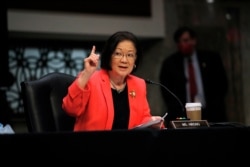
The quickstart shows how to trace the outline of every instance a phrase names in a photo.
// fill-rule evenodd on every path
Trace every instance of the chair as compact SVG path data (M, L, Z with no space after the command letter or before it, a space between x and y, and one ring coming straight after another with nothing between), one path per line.
M21 87L21 96L23 101L24 113L26 119L28 131L31 132L52 132L69 131L73 131L74 118L66 114L62 108L62 98L66 95L67 91L69 85L74 81L75 77L71 75L63 73L56 72L52 72L47 74L36 80L30 81L23 81L20 83Z

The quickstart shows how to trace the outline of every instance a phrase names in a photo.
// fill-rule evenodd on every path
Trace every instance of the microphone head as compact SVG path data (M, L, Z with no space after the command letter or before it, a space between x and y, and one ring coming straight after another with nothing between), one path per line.
M144 79L146 83L150 84L154 84L153 83L150 79Z

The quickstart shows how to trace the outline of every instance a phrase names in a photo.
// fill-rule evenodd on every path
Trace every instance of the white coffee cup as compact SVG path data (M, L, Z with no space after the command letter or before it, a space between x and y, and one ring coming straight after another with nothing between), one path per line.
M193 102L195 103L186 103L185 107L186 109L187 118L191 120L201 120L202 118L201 119L202 115L202 104L198 102Z

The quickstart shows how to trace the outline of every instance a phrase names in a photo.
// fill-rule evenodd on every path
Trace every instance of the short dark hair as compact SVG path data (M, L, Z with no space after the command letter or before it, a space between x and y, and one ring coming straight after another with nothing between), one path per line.
M139 41L136 36L132 33L127 31L118 31L109 37L105 44L101 54L101 63L100 65L102 69L111 70L110 62L111 62L112 55L118 44L119 43L122 41L127 40L131 41L134 45L136 49L136 60L135 62L136 68L134 68L132 72L135 72L138 67L142 57L142 50Z
M196 38L196 34L194 30L191 28L187 26L181 26L183 27L179 27L175 32L173 38L176 44L177 43L178 43L181 36L186 32L190 33L189 34L192 38Z

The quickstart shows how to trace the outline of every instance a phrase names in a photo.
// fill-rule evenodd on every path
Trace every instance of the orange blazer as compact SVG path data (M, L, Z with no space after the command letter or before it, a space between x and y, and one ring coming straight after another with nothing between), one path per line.
M74 131L99 130L111 130L113 122L114 116L114 111L112 95L110 83L109 78L107 71L102 69L97 71L92 75L85 88L83 90L78 86L77 79L69 86L67 95L63 99L62 107L68 115L75 117L76 119L74 127ZM150 120L152 115L151 115L149 106L146 95L146 84L144 80L140 78L130 74L127 78L128 93L130 113L129 124L128 128L130 129L138 125L146 122Z

